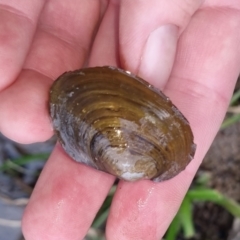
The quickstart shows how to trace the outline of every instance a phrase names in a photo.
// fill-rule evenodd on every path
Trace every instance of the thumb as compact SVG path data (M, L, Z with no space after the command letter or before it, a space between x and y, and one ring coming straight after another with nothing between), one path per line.
M176 0L172 1L158 1L160 0L144 1L139 0L135 1L122 0L120 7L119 34L120 59L121 67L136 73L149 81L158 88L163 88L170 74L174 60L178 37L188 24L192 16L200 6L203 0L189 1Z

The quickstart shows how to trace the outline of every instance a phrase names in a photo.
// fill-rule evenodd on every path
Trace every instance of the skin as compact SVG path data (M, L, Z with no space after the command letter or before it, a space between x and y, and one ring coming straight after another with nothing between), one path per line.
M209 0L203 1L175 0L171 1L157 0L146 1L142 0L131 1L127 0L118 1L78 0L65 1L51 0L32 1L0 0L0 78L0 131L8 137L23 144L46 140L54 134L49 119L47 105L49 88L54 79L64 71L81 68L88 58L88 66L105 65L114 65L126 69L139 75L163 91L183 113L189 121L194 134L197 151L194 159L185 170L171 180L159 183L144 180L133 183L120 181L111 207L106 230L106 238L112 240L125 240L140 239L157 240L161 238L175 215L188 188L202 160L214 138L224 117L240 68L240 0ZM48 240L83 239L114 181L114 177L74 162L63 151L57 144L41 175L32 195L23 217L22 227L26 240Z

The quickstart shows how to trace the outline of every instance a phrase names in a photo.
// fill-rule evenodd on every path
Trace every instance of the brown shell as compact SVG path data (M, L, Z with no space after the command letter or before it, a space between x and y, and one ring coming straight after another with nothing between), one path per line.
M93 68L87 68L65 73L58 78L51 87L50 96L50 113L55 131L62 146L69 155L77 161L114 175L122 179L132 181L140 179L151 179L155 181L162 181L173 177L183 170L194 156L196 146L193 142L193 135L188 122L182 114L163 93L142 79L126 71L113 67L97 67Z

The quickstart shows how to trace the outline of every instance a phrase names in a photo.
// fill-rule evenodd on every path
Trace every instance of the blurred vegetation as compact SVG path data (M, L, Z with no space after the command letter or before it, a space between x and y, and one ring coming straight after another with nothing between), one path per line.
M234 216L240 218L240 206L237 202L232 199L225 196L216 190L207 188L205 185L196 180L193 186L187 193L185 197L177 214L169 227L164 240L175 240L181 230L185 239L188 239L194 237L195 233L193 215L193 209L194 203L208 201L219 205L226 209L230 213Z
M240 102L239 104L240 98L240 89L234 93L232 98L230 102L230 105L228 111L227 116L223 122L221 126L221 129L224 129L230 126L235 123L240 121ZM228 114L231 114L229 117Z

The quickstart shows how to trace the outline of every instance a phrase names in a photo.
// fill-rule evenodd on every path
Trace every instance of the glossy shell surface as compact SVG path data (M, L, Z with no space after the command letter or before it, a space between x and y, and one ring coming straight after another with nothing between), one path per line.
M151 179L155 181L162 181L173 177L183 170L194 156L196 146L193 142L193 135L188 122L181 113L163 93L142 79L126 71L113 67L96 67L94 68L87 68L65 73L56 80L50 89L50 113L55 131L62 146L68 154L77 161L114 175L122 179L130 181L141 179Z

